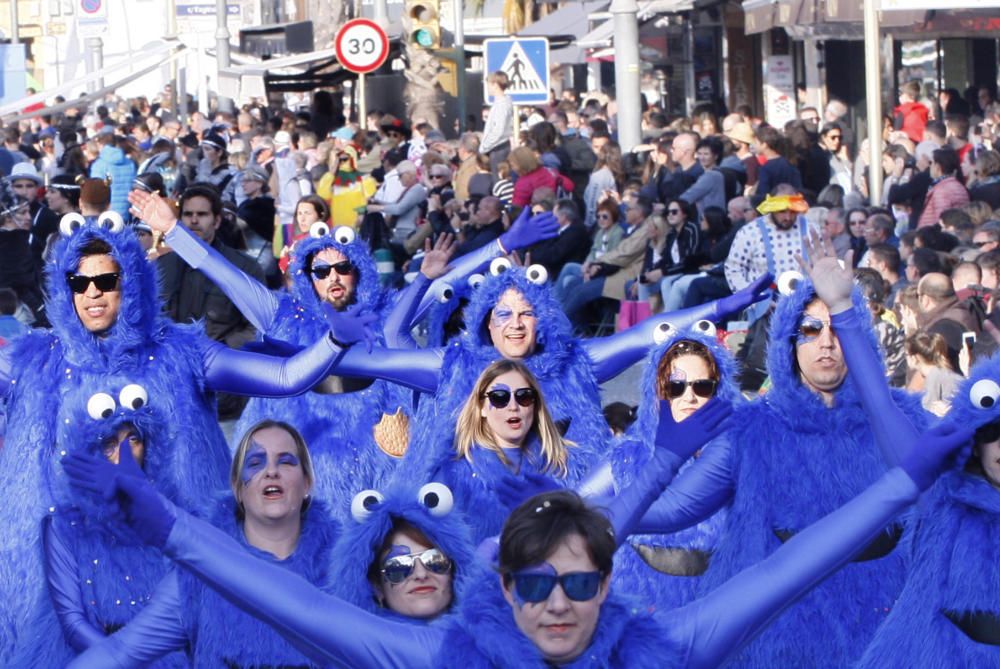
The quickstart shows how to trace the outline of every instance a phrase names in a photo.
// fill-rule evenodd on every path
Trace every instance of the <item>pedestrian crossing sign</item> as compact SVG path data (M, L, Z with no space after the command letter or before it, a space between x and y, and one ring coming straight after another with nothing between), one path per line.
M504 38L484 40L485 69L484 74L484 96L488 104L492 104L495 99L489 93L486 84L487 77L493 72L502 71L506 73L510 83L506 92L515 104L536 104L548 102L550 96L549 87L549 45L547 38Z

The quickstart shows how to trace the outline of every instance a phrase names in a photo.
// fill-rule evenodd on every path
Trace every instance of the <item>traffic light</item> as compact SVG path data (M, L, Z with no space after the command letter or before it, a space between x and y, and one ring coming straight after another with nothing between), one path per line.
M440 12L440 0L407 0L406 5L407 14L410 20L409 41L412 45L427 49L439 49L441 45Z

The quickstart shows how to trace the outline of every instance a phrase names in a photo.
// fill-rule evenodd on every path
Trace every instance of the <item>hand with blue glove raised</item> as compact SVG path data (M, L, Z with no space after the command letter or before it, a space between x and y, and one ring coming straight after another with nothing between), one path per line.
M507 475L502 477L494 488L499 500L506 508L513 509L519 506L528 499L538 494L546 493L559 488L559 484L550 476L542 473L529 472L521 476Z
M507 254L517 249L525 248L544 240L557 237L559 228L559 224L554 214L550 212L544 212L531 216L529 207L525 207L515 221L507 231L500 235L498 239L502 251Z
M971 427L960 426L952 422L942 422L921 435L909 445L909 452L903 456L900 466L913 481L922 492L930 487L941 473L957 464L963 458L954 456L962 451L964 446L969 446L975 432Z
M360 305L353 305L343 312L335 309L329 303L323 303L324 313L330 329L331 336L336 344L344 348L360 341L364 340L370 353L375 342L375 332L373 327L379 318L376 314L364 311Z
M120 448L119 465L113 464L103 457L81 454L72 454L63 459L62 463L72 485L85 492L97 495L108 503L117 505L124 513L125 519L131 529L147 544L162 549L177 518L168 504L145 477L135 460L129 448Z
M617 544L621 545L636 526L651 504L656 500L673 478L677 471L695 452L727 430L733 410L730 403L715 397L680 423L673 419L669 401L661 400L653 453L649 462L640 469L633 483L621 490L608 506L609 518L614 529Z
M709 319L718 322L728 316L739 313L751 305L770 296L771 288L774 278L770 273L765 273L744 288L729 296L717 300L714 304L714 317Z

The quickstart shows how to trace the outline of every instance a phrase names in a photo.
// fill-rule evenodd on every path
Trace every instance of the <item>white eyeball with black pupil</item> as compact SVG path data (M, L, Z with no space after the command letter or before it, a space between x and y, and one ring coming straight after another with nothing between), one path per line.
M653 337L654 341L657 345L662 344L672 337L676 329L668 322L660 322L655 328L653 332Z
M438 301L443 304L447 303L451 300L454 295L454 291L450 285L445 284L439 289L437 297Z
M512 266L511 262L506 257L497 257L490 264L489 270L491 275L498 276L511 268Z
M337 243L345 245L351 244L356 238L356 234L355 230L347 226L338 226L334 231L334 238Z
M65 237L69 237L85 224L85 219L80 213L74 212L63 216L60 221L60 234Z
M467 280L469 287L476 289L485 281L485 277L482 274L476 273L469 276Z
M548 273L545 267L539 264L533 264L526 269L526 276L529 281L537 285L544 285L548 279Z
M310 227L309 232L310 238L317 238L325 236L329 234L330 230L329 226L325 223L321 221L313 223Z
M148 401L148 395L145 389L141 386L137 384L130 384L121 389L119 396L119 405L126 408L137 410L146 405Z
M98 393L91 396L87 403L87 410L90 417L95 420L110 418L114 413L117 407L114 398L110 395L106 393Z
M98 225L104 229L114 233L121 232L124 228L124 221L121 215L115 211L106 211L99 216L98 221Z
M714 323L704 319L696 322L693 327L694 331L710 337L715 337L717 333L717 329Z
M445 485L441 483L433 482L421 487L418 493L418 502L424 505L433 516L441 517L447 515L452 509L454 505L454 499L451 490Z
M794 270L790 270L782 273L778 278L777 285L779 293L784 296L790 295L794 292L798 285L804 278L802 274Z
M352 500L351 507L351 513L354 520L360 523L366 520L371 514L373 508L382 503L384 496L377 490L368 489L356 494Z
M973 407L981 409L991 409L995 407L1000 399L1000 386L994 381L990 379L981 379L974 384L969 392L969 397Z

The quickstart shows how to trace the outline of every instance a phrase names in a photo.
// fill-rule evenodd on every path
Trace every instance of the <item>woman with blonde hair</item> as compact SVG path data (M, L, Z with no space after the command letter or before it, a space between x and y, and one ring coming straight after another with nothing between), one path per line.
M622 164L622 155L620 146L616 143L609 141L598 152L597 158L594 169L590 176L584 195L584 201L586 209L584 221L588 228L593 228L596 222L597 205L612 193L619 193L624 180L625 174Z

